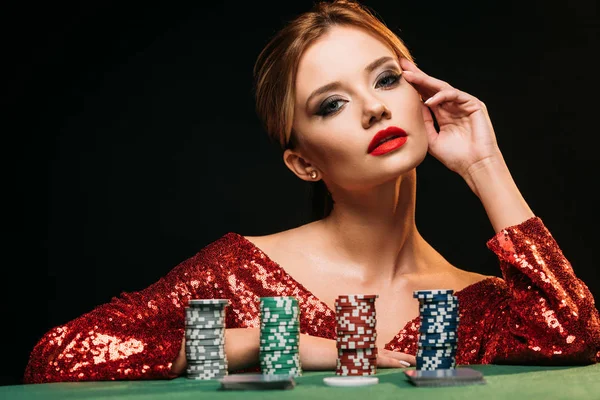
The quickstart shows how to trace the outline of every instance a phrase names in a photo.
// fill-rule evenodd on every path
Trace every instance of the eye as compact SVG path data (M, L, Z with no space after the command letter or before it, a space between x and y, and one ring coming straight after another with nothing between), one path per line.
M385 87L391 87L395 85L399 82L401 75L392 71L386 71L383 75L378 81L378 85L381 84Z
M341 107L336 107L336 106L339 102L343 102L344 100L337 98L330 98L332 99L328 99L324 102L322 104L317 113L317 115L324 116L324 117L338 111Z

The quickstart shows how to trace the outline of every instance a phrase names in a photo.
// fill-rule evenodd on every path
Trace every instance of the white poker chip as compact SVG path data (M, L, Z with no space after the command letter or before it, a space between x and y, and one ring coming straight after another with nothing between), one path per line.
M354 387L372 385L380 383L378 377L358 376L337 376L335 377L327 377L323 378L323 382L328 386L341 387Z

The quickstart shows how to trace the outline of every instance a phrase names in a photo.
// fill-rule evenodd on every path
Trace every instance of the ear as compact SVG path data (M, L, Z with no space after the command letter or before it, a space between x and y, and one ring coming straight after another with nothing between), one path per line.
M283 156L284 162L289 169L297 176L301 179L307 181L313 182L316 179L310 178L310 172L315 171L320 175L319 170L315 167L308 161L303 158L301 154L293 150L285 149Z

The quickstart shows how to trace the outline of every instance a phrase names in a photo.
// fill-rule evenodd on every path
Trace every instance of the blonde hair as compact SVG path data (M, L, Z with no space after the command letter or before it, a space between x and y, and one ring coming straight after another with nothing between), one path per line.
M373 10L352 0L335 0L330 2L322 1L315 3L311 10L300 15L288 23L272 37L257 58L253 72L255 87L256 112L270 139L278 144L282 150L288 148L293 149L297 143L292 127L295 102L295 84L298 64L303 53L309 46L335 26L351 26L361 28L376 36L390 47L396 55L414 61L403 41L387 27L383 21L378 18ZM332 199L326 195L323 210L316 210L315 217L319 219L328 215L334 205ZM318 208L322 200L318 199L312 206ZM325 185L320 180L323 190Z

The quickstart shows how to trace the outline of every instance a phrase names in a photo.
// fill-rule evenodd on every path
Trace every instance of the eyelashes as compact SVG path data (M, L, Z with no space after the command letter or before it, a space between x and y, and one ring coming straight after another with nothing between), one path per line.
M336 107L334 106L340 102L346 101L340 98L332 97L323 102L316 114L317 115L325 117L330 115L340 110L342 106ZM389 82L382 85L385 88L390 88L396 86L399 82L402 75L391 71L387 71L378 81L376 87L378 87L383 82Z

